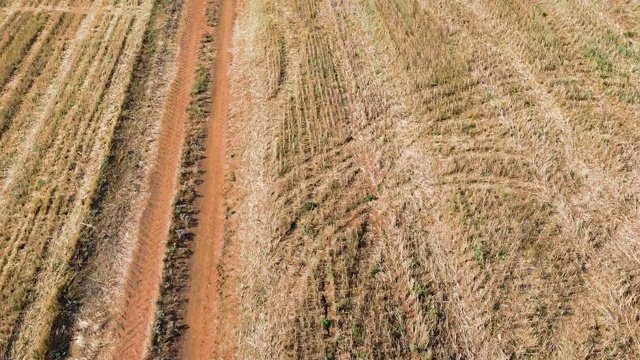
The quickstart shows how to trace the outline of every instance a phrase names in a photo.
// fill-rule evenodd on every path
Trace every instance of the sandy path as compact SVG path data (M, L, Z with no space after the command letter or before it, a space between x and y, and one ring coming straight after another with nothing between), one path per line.
M202 164L205 171L204 180L199 189L201 197L197 205L200 211L199 224L195 231L194 250L190 275L189 301L187 306L186 321L189 328L186 332L182 351L182 358L192 360L212 358L230 358L232 354L218 352L216 346L220 341L219 334L220 275L218 267L223 248L224 234L224 191L226 156L226 135L229 99L229 86L228 73L234 16L234 0L222 0L220 11L220 21L216 30L217 55L213 78L213 103L212 116L210 120L206 148L206 156Z
M206 19L205 15L207 0L188 0L185 5L184 21L180 31L180 48L178 56L178 71L171 88L162 121L162 129L159 139L157 160L151 172L148 185L149 196L143 215L136 247L127 277L123 302L119 334L113 354L113 358L130 360L143 358L149 346L156 307L155 302L158 296L162 275L165 246L171 218L172 202L174 198L182 145L184 137L184 128L198 57L200 42L206 27Z

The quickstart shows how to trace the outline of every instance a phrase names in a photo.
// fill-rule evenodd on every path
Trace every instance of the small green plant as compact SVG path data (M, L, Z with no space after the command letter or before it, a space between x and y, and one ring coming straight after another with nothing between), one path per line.
M455 212L456 212L460 211L460 207L458 202L457 200L452 198L453 199L449 199L448 202L450 206L452 211Z
M620 92L618 96L620 100L625 102L629 104L636 104L640 103L640 92L636 90L631 90L633 91L625 92Z
M601 77L605 77L613 71L613 64L608 60L604 54L593 45L591 45L583 50L583 55L585 58L594 59L596 63L596 67L600 73Z
M202 66L198 68L196 74L196 78L193 85L192 94L197 95L204 93L208 88L210 81L210 77L209 70Z
M463 129L462 129L465 134L471 134L476 127L476 124L472 123L464 126Z
M162 323L161 325L162 319L163 319L165 314L164 313L162 310L159 310L156 315L156 323L154 326L153 331L155 335L158 335L162 333Z
M474 257L477 261L482 262L484 262L485 258L485 252L482 245L476 244L472 247Z
M329 331L334 324L334 321L331 319L327 317L323 317L322 320L322 327L325 331Z
M362 203L367 203L372 201L377 200L377 198L376 196L371 194L368 194L363 198Z
M41 189L45 184L46 186L47 181L43 179L39 179L37 185L37 189Z
M54 359L63 359L67 358L67 353L63 351L55 350L57 351L53 351L53 355Z
M622 45L620 45L619 47L618 45L617 52L620 54L627 57L633 57L634 53L632 49L630 47Z
M352 336L357 337L358 337L362 336L363 332L363 328L362 325L358 324L354 324L356 325L351 326L350 331Z
M413 286L412 293L420 300L424 300L427 295L429 295L429 287L421 284L420 283L416 281Z
M370 272L370 276L373 277L381 271L379 262L378 264L377 262L373 267Z
M303 213L307 213L316 209L317 207L318 209L318 204L314 202L310 201L312 202L306 202L302 207L302 211Z

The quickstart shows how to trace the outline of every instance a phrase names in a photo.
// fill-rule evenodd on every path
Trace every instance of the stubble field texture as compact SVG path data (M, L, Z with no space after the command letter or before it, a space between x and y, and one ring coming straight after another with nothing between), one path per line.
M174 72L172 62L181 1L73 0L29 1L15 0L0 2L0 182L2 193L0 201L0 358L19 359L86 357L107 353L120 323L121 292L135 243L135 233L140 219L144 180L153 160L162 102L167 94L168 80Z
M481 358L632 359L640 356L639 170L640 60L640 3L636 1L585 1L287 0L271 1L247 0L238 8L232 73L231 129L240 165L232 177L239 196L230 199L235 232L229 239L237 245L240 262L237 287L240 295L238 358L417 359Z
M120 115L126 89L145 29L151 1L2 1L0 32L0 184L3 196L0 200L0 305L0 353L7 358L42 358L47 354L52 337L52 326L61 315L60 297L65 286L71 282L74 275L69 269L85 227L91 227L84 221L91 213L92 197L99 184L101 168L107 159L115 126Z
M139 0L0 0L0 359L166 359L194 357L260 359L637 359L640 351L640 0ZM219 24L233 24L229 49ZM189 303L191 296L207 304Z

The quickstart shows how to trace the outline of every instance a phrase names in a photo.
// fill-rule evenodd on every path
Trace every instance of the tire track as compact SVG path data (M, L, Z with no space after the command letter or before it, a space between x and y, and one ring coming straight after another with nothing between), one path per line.
M228 70L231 59L229 50L231 46L235 4L234 0L222 0L220 10L220 21L217 27L217 53L213 79L213 105L206 146L206 156L202 163L205 175L199 190L201 197L197 207L200 212L198 226L195 233L193 262L190 274L190 285L186 315L187 330L182 355L182 359L203 359L221 357L227 359L233 356L230 349L217 349L217 344L221 343L220 327L220 277L219 266L223 251L225 213L224 191L226 160L226 139L229 99L229 87Z
M129 270L121 309L120 330L112 358L127 359L140 359L144 357L148 348L155 309L155 300L158 295L162 272L162 263L166 239L170 224L171 207L175 192L177 174L184 133L184 124L190 99L190 92L197 63L200 42L206 26L205 10L206 0L187 0L180 38L180 48L178 58L178 70L169 95L162 121L162 129L159 137L157 158L148 182L149 193L146 207L142 216L142 222L138 236L138 241Z

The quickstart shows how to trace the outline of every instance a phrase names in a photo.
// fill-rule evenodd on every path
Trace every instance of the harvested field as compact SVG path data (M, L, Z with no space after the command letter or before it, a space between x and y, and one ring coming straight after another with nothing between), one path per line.
M0 359L620 359L640 359L640 167L640 5L639 1L569 0L451 0L0 0L0 259Z
M153 151L160 116L155 109L164 99L175 46L174 39L181 6L161 1L17 1L2 4L0 23L0 148L0 184L4 195L0 199L0 221L3 231L0 235L0 356L4 358L63 358L69 355L94 357L110 345L117 322L119 298L134 242L129 233L139 220L140 192ZM124 201L127 190L131 196Z
M11 5L5 27L12 30L3 38L0 53L0 162L2 169L0 184L4 195L0 200L1 247L0 270L0 353L9 358L41 358L46 353L51 337L52 324L59 311L58 297L61 289L73 275L68 272L70 262L77 247L83 227L92 226L83 221L90 212L91 199L99 182L100 169L105 160L147 21L151 3L137 4L135 12L126 12L123 6L113 6L99 2L76 2L49 8L47 3L23 3Z
M638 141L640 50L637 43L639 6L636 1L490 1L368 0L354 1L246 0L239 6L232 70L231 143L240 160L232 175L235 195L229 195L229 243L239 251L239 265L229 267L240 296L238 358L265 359L426 358L637 358L640 354L640 313L637 251L639 230Z

